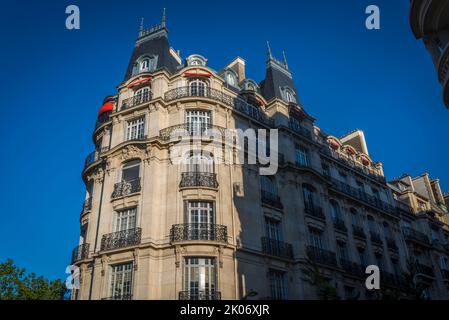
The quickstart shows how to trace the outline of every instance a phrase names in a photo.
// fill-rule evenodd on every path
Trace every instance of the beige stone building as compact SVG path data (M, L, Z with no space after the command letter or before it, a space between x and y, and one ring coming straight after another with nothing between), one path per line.
M116 95L106 98L100 110L93 135L95 151L87 157L82 176L88 189L80 219L81 233L79 245L73 252L73 263L81 269L81 287L71 295L74 299L320 299L318 288L305 279L305 267L315 266L336 290L338 297L368 299L379 297L380 292L366 291L364 267L370 264L378 265L381 271L381 287L406 295L403 272L407 270L407 258L415 253L421 264L433 269L434 275L419 273L418 278L426 277L426 294L433 298L448 298L447 271L436 257L448 257L446 210L438 182L425 176L414 179L404 177L387 184L381 164L370 157L363 133L360 129L338 138L328 134L315 125L315 119L306 112L301 103L285 58L280 62L268 51L265 79L259 83L245 76L245 60L238 57L218 71L211 69L206 58L195 53L183 60L178 52L169 46L164 17L160 24L150 28L141 27L124 81L119 84ZM239 151L212 131L258 129L277 129L279 138L279 167L275 175L260 176L260 164L233 163ZM437 227L440 242L428 242L422 249L411 237L413 227L427 235ZM192 146L186 153L179 152L179 130L188 133Z

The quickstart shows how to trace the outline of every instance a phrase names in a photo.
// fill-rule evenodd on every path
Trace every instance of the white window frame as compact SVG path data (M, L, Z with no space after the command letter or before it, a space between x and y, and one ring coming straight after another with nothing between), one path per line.
M123 231L135 229L137 226L137 207L133 207L133 208L126 209L118 211L115 213L114 224L113 228L114 232L118 232Z
M183 274L184 278L183 285L184 291L188 291L192 295L198 295L198 299L201 293L212 295L217 291L217 278L216 257L184 257L184 267Z
M109 289L109 297L112 299L122 299L128 297L132 297L133 291L133 262L129 262L127 263L119 264L110 266Z
M141 117L126 121L126 141L133 140L143 139L145 135L145 116L141 116Z

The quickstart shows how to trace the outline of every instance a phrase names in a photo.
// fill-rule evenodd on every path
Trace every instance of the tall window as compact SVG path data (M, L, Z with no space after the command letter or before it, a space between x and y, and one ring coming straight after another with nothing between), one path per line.
M314 229L310 229L309 235L310 245L317 248L321 249L323 248L322 237L322 232L318 230Z
M350 209L352 223L354 226L358 226L360 225L359 222L359 217L357 211L353 208Z
M341 242L338 242L337 246L338 252L338 257L343 260L348 260L348 253L346 244Z
M136 216L137 208L130 208L132 209L128 209L117 212L114 227L114 232L118 232L132 229L136 228Z
M371 216L367 216L368 224L368 225L370 232L377 233L378 233L378 231L376 223L373 217Z
M156 69L156 65L157 59L156 57L147 57L143 59L142 60L140 63L140 72L145 72L152 71Z
M275 183L273 179L268 176L261 176L261 189L263 193L267 193L271 195L276 196L278 195L278 191Z
M194 151L189 154L186 159L185 162L184 172L188 172L209 173L213 173L214 171L214 163L212 157L207 154L205 154L201 151Z
M384 269L384 261L383 261L384 259L382 255L381 254L377 254L376 256L375 254L376 259L376 263L378 267L381 271Z
M146 88L142 88L135 92L134 97L134 105L137 105L146 102L150 100L150 91L149 87L144 87Z
M110 287L109 293L111 299L120 300L130 300L132 297L132 280L133 276L132 272L133 266L133 262L129 263L121 264L111 266Z
M124 164L123 168L122 169L122 181L130 182L134 181L139 178L140 172L140 160L133 160Z
M345 173L341 172L339 172L340 180L345 183L348 184L348 177Z
M308 185L304 185L303 189L304 203L306 210L313 210L314 208L315 198L313 189L309 186Z
M236 85L237 87L237 80L235 76L235 75L230 72L229 72L227 73L226 74L226 82L230 85L235 87Z
M216 290L216 277L215 258L207 258L191 257L185 259L184 276L184 292L190 300L212 300Z
M337 202L333 200L330 201L331 211L331 216L334 221L338 219L341 219L341 215L340 208Z
M271 299L276 300L283 300L287 298L286 282L285 277L285 272L280 271L276 270L270 269L268 275L270 283Z
M215 218L213 208L213 203L205 201L188 201L187 208L187 222L193 224L215 224Z
M359 248L358 250L360 263L363 267L365 267L369 264L367 264L366 251L363 249Z
M448 259L446 257L442 256L440 256L439 263L440 261L440 266L441 270L448 270L449 268Z
M208 131L206 130L211 128L211 114L209 111L199 110L187 110L186 113L186 117L187 131L192 135L201 135Z
M266 232L266 234L267 238L276 240L281 241L282 241L282 233L280 221L268 218L265 218Z
M296 146L295 151L296 163L300 166L309 166L309 157L308 152L304 147L300 146Z
M323 175L324 175L329 177L330 175L330 169L329 165L325 164L322 164Z
M286 102L293 103L297 102L296 101L294 94L290 89L285 89L284 94Z
M145 122L145 117L141 117L142 118L135 119L127 122L126 135L127 140L139 140L144 138Z
M207 85L205 81L198 79L196 79L189 82L189 90L190 96L206 96L206 91Z
M360 181L356 181L357 188L360 196L363 196L365 192L365 188L364 184Z
M389 224L386 222L383 223L384 233L387 238L392 238L392 234Z

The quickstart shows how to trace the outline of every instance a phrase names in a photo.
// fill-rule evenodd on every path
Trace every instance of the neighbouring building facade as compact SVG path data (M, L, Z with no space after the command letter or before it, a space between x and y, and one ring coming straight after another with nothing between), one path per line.
M315 119L304 110L285 57L280 62L268 51L265 79L259 83L245 76L245 60L238 57L218 71L211 70L205 57L194 53L182 61L179 53L169 46L164 16L161 23L148 29L142 25L123 82L117 87L117 94L106 98L99 112L93 135L95 151L87 157L82 175L87 191L80 219L81 233L79 245L73 250L72 262L80 268L81 288L72 292L74 299L319 299L318 288L306 278L306 267L317 267L321 276L334 286L339 297L347 299L376 299L380 293L365 290L365 265L377 264L381 271L381 287L404 296L408 294L403 275L411 258L419 268L414 281L424 284L425 294L432 298L449 298L449 236L446 204L437 180L430 180L426 174L415 179L405 176L388 183L384 177L382 163L371 160L363 132L358 129L340 138L328 134L315 125ZM279 168L274 176L259 175L260 164L240 164L224 161L236 158L236 150L223 148L229 142L210 134L211 130L250 129L279 129ZM191 149L185 153L177 153L178 129L189 134Z
M443 97L446 107L449 108L449 2L444 0L411 0L410 19L411 28L416 38L423 40L424 44L430 55L435 66L439 81L443 88Z

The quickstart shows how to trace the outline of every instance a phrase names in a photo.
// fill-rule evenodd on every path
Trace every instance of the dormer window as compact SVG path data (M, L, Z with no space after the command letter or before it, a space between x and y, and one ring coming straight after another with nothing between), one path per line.
M149 59L145 58L147 59L145 59L141 62L140 69L142 71L148 71L149 69L149 63L150 63Z
M192 55L186 58L187 65L192 66L206 66L207 62L207 59L200 55Z
M293 93L290 89L286 89L285 92L285 98L286 102L291 103L296 103L296 100Z
M227 83L228 84L235 87L237 86L237 80L236 76L232 73L231 72L227 72L225 78L225 79Z
M146 56L138 59L133 69L133 75L143 72L150 72L155 70L157 66L157 56Z

